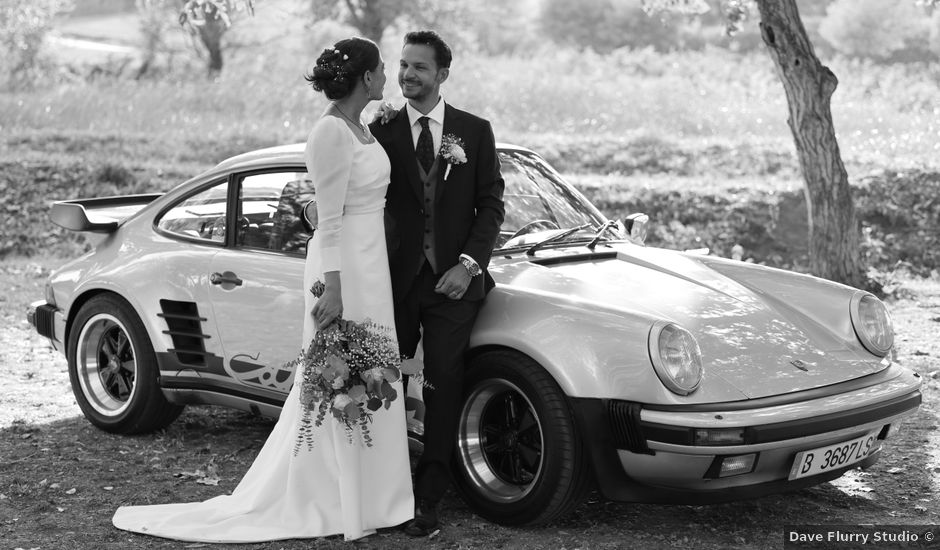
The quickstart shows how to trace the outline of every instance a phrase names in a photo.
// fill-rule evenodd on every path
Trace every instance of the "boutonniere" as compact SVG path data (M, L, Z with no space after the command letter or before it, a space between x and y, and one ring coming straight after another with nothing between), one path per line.
M467 158L464 149L464 143L462 139L453 134L447 134L442 137L441 154L443 158L447 163L444 175L444 181L446 181L452 166L467 163Z

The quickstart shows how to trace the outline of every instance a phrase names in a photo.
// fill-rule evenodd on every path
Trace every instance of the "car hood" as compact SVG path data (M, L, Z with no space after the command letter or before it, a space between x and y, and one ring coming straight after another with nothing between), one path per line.
M538 258L493 264L490 271L499 283L549 296L553 299L579 303L582 308L620 309L625 315L638 315L675 322L692 332L698 340L702 353L706 380L713 377L721 378L749 398L758 398L826 386L877 372L886 366L877 358L861 353L848 342L797 309L770 296L747 287L705 265L694 256L658 249L631 247L614 251L580 255L556 251L541 251ZM814 287L807 285L807 292L812 292ZM849 314L848 299L845 311Z

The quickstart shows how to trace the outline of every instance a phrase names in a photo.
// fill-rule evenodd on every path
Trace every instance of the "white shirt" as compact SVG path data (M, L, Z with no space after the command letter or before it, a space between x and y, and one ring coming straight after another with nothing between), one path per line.
M441 96L434 108L427 115L423 114L412 106L410 102L406 102L406 109L411 127L413 144L416 149L418 138L422 128L419 119L424 116L429 117L429 128L432 136L433 148L435 155L440 151L443 133L443 126L445 111L445 102Z

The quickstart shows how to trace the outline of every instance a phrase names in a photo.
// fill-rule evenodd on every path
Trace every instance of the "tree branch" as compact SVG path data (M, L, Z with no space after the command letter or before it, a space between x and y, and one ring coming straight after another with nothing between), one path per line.
M363 23L363 19L361 14L357 12L357 8L354 4L353 0L345 0L345 3L350 13L350 17L352 20L355 27L361 29Z

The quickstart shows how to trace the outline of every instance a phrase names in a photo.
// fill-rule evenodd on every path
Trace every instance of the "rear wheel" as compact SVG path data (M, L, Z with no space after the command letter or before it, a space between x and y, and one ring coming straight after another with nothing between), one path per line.
M131 306L117 296L104 294L94 297L82 306L75 318L68 339L68 358L70 381L77 401L84 414L92 424L108 432L127 434L150 432L165 427L178 417L183 407L168 402L159 387L158 381L159 371L153 348L143 324Z
M590 484L590 472L586 454L564 394L549 374L531 358L511 350L482 353L470 362L465 385L466 389L460 420L455 474L458 490L478 514L492 521L507 525L532 525L550 521L566 513L582 500Z

